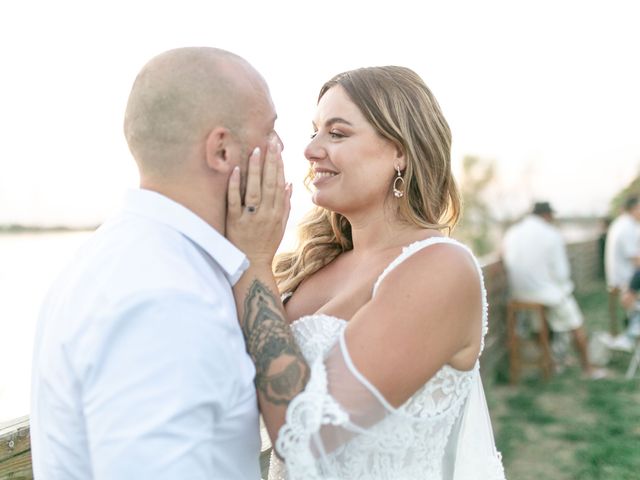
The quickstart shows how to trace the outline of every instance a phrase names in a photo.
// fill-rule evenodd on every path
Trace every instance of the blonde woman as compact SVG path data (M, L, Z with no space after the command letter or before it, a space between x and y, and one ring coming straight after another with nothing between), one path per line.
M256 383L261 411L277 455L272 460L269 479L504 479L500 457L496 451L479 374L479 359L487 326L487 307L481 271L469 249L446 236L460 215L460 200L450 166L450 130L434 97L420 77L408 68L390 66L358 69L337 75L322 87L313 124L313 137L305 150L316 208L300 226L298 249L275 260L275 276L271 264L282 235L289 208L290 186L285 185L279 141L275 138L264 155L256 148L250 160L245 194L241 195L239 170L231 175L228 204L227 237L248 255L251 265L234 288L239 318L256 371Z

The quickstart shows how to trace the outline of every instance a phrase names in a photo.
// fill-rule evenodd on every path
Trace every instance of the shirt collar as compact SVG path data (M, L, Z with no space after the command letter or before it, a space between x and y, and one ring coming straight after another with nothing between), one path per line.
M124 210L168 226L176 230L201 248L222 268L232 285L237 282L249 265L248 260L245 255L223 236L200 217L184 206L159 193L144 189L131 189L125 195Z

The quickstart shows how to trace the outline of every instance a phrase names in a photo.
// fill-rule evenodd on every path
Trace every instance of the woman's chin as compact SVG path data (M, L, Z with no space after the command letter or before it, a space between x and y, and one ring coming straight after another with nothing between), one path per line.
M314 191L312 197L312 201L316 206L327 209L333 211L332 204L332 202L327 199L325 195L322 195L322 192L318 192L318 190Z
M323 207L321 196L317 190L314 190L312 194L312 195L311 199L314 204L319 207Z
M313 202L315 206L319 207L332 212L344 215L341 208L335 202L327 201L321 197L316 197L315 194L312 198L312 202Z

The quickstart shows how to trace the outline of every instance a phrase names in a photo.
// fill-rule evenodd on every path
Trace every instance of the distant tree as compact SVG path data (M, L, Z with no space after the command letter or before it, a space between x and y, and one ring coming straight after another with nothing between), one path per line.
M612 218L618 215L622 211L624 203L627 198L632 195L640 196L640 174L639 174L622 190L611 200L609 215Z
M495 178L495 164L493 160L484 159L477 156L464 156L463 161L463 169L460 184L460 188L463 201L463 214L460 222L453 235L470 246L477 255L482 255L492 252L494 248L491 232L494 222L487 197L487 190Z

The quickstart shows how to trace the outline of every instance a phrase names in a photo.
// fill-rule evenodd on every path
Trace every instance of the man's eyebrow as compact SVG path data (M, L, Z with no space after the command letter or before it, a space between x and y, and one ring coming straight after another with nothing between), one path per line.
M350 122L340 117L332 117L325 122L325 127L330 127L337 123L341 123L345 124L349 126L353 126L354 125ZM314 128L317 128L317 125L312 120L312 124Z

